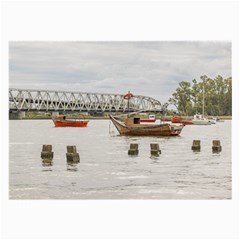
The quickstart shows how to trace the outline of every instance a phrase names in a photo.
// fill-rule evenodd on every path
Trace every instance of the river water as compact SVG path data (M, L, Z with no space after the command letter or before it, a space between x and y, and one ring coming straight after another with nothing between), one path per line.
M107 120L90 120L88 128L55 128L51 120L10 120L9 167L9 199L16 199L231 199L231 188L232 184L231 171L231 120L208 126L186 126L179 137L137 137L119 136L114 126ZM68 164L66 160L66 145L76 145L80 158L80 164ZM52 164L43 164L40 156L43 144L52 144L54 156ZM150 157L150 143L159 143L162 154L158 157ZM139 143L139 156L128 156L129 143ZM212 140L221 140L222 149L221 153L212 153ZM201 139L201 152L192 152L191 146L194 139Z

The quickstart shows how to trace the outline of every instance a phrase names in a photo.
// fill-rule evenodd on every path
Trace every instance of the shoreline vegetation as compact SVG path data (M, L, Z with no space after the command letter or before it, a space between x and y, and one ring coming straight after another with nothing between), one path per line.
M168 101L168 105L172 105L176 107L178 111L181 115L189 116L193 116L196 112L200 113L204 112L204 115L213 116L232 116L232 77L224 78L219 75L214 78L211 78L205 75L200 77L200 82L195 79L191 81L183 81L179 83L179 85Z
M51 119L51 113L35 112L27 112L26 111L24 119L23 117L22 120L47 120ZM67 114L67 113L65 114L68 119L77 119L96 120L109 120L109 113L106 114L106 113L102 116L94 116L82 114L75 115L73 114ZM149 113L149 114L153 114L155 115L157 120L163 118L170 118L174 116L178 116L180 115L164 115L153 113ZM218 116L220 119L225 120L232 120L232 116ZM148 118L148 114L145 115L144 115L139 116L143 119L144 119ZM181 117L186 119L190 119L193 117L191 116L181 116ZM121 114L123 113L118 113Z

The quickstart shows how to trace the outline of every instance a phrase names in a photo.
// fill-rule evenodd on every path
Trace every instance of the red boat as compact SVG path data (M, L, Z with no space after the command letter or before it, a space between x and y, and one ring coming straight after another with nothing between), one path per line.
M185 125L189 125L193 124L192 121L184 119L180 117L172 117L171 121L173 122L171 123L180 123Z
M57 117L53 117L52 119L54 123L55 127L87 127L88 121L86 120L70 120L65 118L67 117L63 116L59 116Z
M181 123L182 119L183 118L177 117L172 117L171 120L172 123Z
M149 115L149 118L147 119L140 119L140 122L155 122L156 120L155 115Z
M186 125L192 125L194 123L192 121L186 120L183 119L181 122L181 124Z

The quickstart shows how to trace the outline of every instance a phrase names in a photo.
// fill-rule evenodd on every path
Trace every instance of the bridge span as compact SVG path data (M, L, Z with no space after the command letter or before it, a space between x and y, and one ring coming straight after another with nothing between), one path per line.
M9 88L9 111L12 112L40 111L47 112L128 112L128 100L124 99L124 94L93 93L81 92L60 91L42 90L19 89ZM134 95L129 102L129 109L131 112L140 111L146 112L153 111L161 111L162 107L160 101L150 97L146 96L138 95Z

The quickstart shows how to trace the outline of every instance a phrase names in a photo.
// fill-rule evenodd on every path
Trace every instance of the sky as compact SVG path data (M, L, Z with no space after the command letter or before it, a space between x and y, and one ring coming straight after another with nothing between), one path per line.
M178 86L178 83L182 81L190 81L194 79L200 80L200 76L205 75L213 78L219 75L226 78L231 76L231 43L219 41L185 42L86 42L25 42L11 41L9 44L9 88L49 90L109 93L114 93L123 94L129 91L136 95L142 95L152 97L163 103L167 102Z

